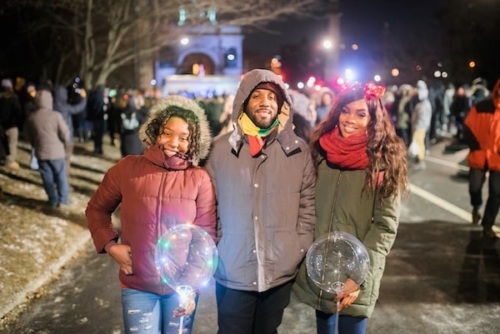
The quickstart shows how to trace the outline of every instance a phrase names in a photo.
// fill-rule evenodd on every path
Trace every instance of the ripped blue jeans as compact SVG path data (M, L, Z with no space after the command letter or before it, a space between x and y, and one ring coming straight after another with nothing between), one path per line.
M124 323L124 329L126 334L141 334L152 333L156 334L160 333L165 334L178 334L181 323L181 318L173 316L173 312L179 305L178 295L174 293L166 295L161 295L133 289L122 288L122 308ZM188 316L184 316L182 320L182 334L191 334L195 315L195 311Z

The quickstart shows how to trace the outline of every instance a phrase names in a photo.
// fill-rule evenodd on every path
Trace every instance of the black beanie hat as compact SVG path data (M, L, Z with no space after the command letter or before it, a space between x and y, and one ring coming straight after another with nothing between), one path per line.
M277 98L278 112L279 113L280 112L282 107L285 100L283 93L280 87L276 84L272 82L262 82L255 86L252 90L249 96L257 89L265 89L274 92ZM245 109L248 102L248 97L245 103Z

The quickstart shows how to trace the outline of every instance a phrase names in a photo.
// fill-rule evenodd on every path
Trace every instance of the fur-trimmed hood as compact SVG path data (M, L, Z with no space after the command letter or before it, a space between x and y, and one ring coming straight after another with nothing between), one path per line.
M190 111L194 114L199 129L198 133L191 134L192 138L189 150L189 155L194 165L198 165L200 161L208 156L211 140L209 124L204 110L194 101L185 97L177 95L173 95L159 101L151 110L146 121L141 127L139 133L140 139L148 146L155 145L162 127L165 123L173 114L178 112L169 107L175 106ZM189 117L184 118L190 123L194 121ZM150 131L153 127L154 131Z

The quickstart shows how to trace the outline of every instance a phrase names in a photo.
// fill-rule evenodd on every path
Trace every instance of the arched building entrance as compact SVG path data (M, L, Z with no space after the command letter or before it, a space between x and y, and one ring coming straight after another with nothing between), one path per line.
M232 86L236 88L242 74L243 62L243 52L242 47L243 35L239 26L211 25L213 26L184 26L183 33L179 34L179 41L161 50L155 64L155 79L159 88L163 95L180 91L190 91L194 93L203 94L209 89L219 92L229 92Z
M177 74L182 74L205 75L211 75L215 74L215 65L213 60L207 55L203 53L190 53L182 59L180 64L177 68Z

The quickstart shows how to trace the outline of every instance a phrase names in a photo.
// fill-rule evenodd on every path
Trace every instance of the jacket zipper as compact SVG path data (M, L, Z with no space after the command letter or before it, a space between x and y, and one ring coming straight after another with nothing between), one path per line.
M339 172L336 183L336 190L334 195L334 199L332 205L329 223L328 229L328 233L332 233L333 224L333 220L335 204L337 199L339 186L342 171L339 171ZM320 309L321 299L322 299L323 291L321 288L318 296L317 309ZM326 261L327 253L328 249L327 248L323 257ZM323 276L322 279L324 278Z

